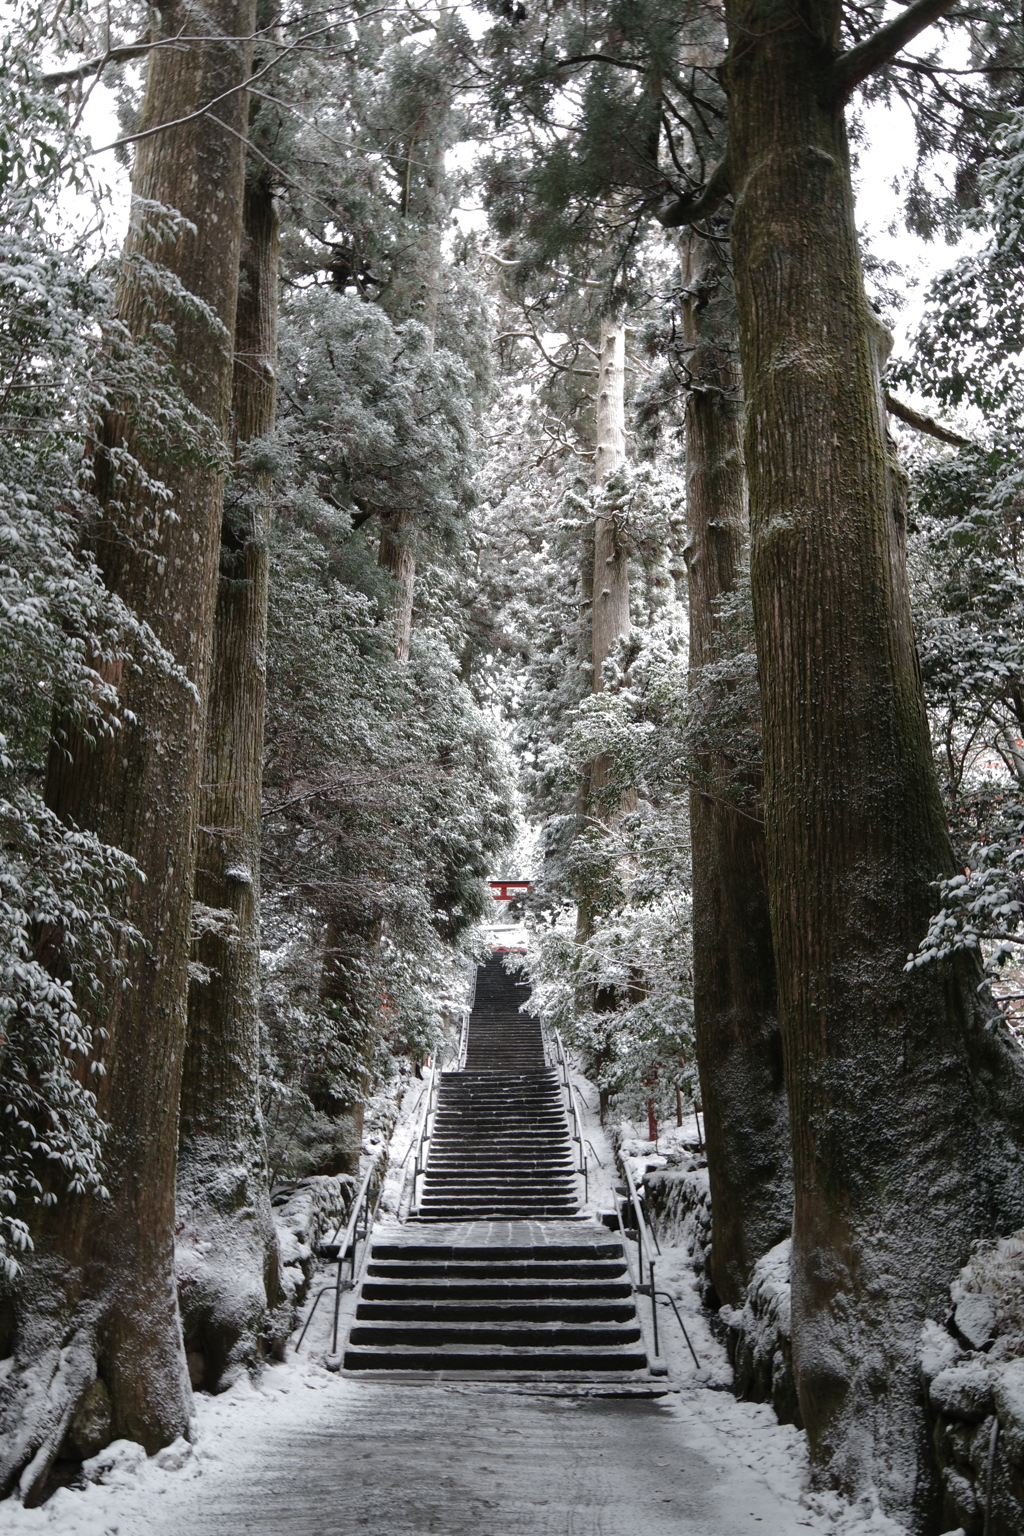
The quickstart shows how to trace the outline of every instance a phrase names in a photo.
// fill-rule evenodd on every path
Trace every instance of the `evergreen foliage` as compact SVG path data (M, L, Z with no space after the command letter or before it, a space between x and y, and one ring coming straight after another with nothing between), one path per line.
M1024 940L1021 838L1024 831L1024 590L1020 541L1022 478L1020 435L1024 414L1019 297L1024 279L1019 169L1024 151L1024 120L1019 112L1009 115L978 178L984 202L971 221L989 234L985 245L935 280L912 358L901 369L902 376L947 409L967 410L984 418L976 447L925 459L914 477L912 548L916 571L915 597L922 668L958 861L963 871L938 885L940 904L912 964L939 959L960 949L984 949L987 973L1013 1019L1019 1016L1018 952Z

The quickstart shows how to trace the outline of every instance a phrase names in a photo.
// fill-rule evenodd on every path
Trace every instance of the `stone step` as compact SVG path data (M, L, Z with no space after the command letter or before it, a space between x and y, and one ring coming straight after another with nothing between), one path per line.
M529 1173L508 1174L496 1169L488 1171L475 1170L471 1172L447 1174L443 1177L427 1174L424 1190L436 1195L442 1194L451 1195L462 1190L479 1195L492 1193L511 1194L532 1189L570 1195L575 1195L575 1184L571 1170L555 1172L534 1171Z
M415 1238L405 1238L401 1240L375 1239L371 1246L371 1259L438 1262L449 1260L460 1262L526 1262L530 1260L557 1262L585 1259L624 1261L621 1241L610 1236L583 1241L521 1242L503 1242L498 1238L492 1243L479 1243L469 1240L454 1243L422 1242Z
M518 1321L502 1323L446 1320L431 1323L405 1320L375 1324L357 1320L351 1331L349 1341L353 1345L416 1345L449 1346L458 1344L545 1347L576 1346L590 1349L600 1346L634 1345L642 1338L638 1323L570 1326L553 1321L535 1322Z
M632 1295L619 1300L605 1301L594 1299L587 1301L489 1301L432 1303L416 1302L359 1302L356 1320L429 1321L441 1319L488 1322L505 1321L566 1322L578 1324L628 1322L636 1317Z
M571 1260L559 1263L530 1260L519 1263L488 1261L469 1262L462 1260L432 1263L425 1259L409 1262L371 1258L366 1267L366 1275L382 1279L467 1279L475 1282L515 1279L560 1279L621 1280L627 1273L625 1263L615 1261Z
M430 1350L413 1346L369 1347L351 1346L346 1350L343 1363L346 1370L373 1369L437 1370L452 1369L483 1371L582 1371L641 1370L646 1364L646 1354L632 1346L613 1347L591 1350L580 1347L541 1346L537 1348L490 1345L485 1349L466 1344Z
M540 1278L535 1280L468 1281L424 1279L403 1281L374 1278L364 1280L359 1302L404 1300L413 1301L456 1301L469 1302L485 1300L526 1301L576 1300L581 1302L588 1299L607 1301L630 1297L632 1293L627 1279L601 1279L590 1281L576 1279L560 1280Z
M469 1196L458 1198L429 1195L419 1206L419 1215L438 1221L514 1221L532 1217L571 1217L576 1211L576 1200L568 1194L565 1198L543 1195L518 1197L514 1200L506 1200L498 1195L476 1199Z

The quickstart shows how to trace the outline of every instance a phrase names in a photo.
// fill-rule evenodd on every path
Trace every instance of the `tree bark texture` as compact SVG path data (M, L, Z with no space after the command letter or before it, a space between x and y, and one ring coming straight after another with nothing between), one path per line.
M378 566L391 574L395 581L394 616L395 658L403 663L409 660L415 589L416 560L411 543L413 535L412 518L407 509L401 509L382 523L378 555Z
M266 1149L259 1103L259 882L271 483L268 475L252 477L240 464L225 501L197 839L195 965L189 987L187 1040L181 1091L176 1238L179 1301L191 1382L212 1390L225 1387L275 1341L273 1311L280 1299L279 1258L269 1197ZM280 226L272 192L262 181L249 179L245 192L245 216L236 324L232 410L235 453L273 429L275 415Z
M441 239L443 224L450 214L450 206L441 198L445 182L445 146L436 128L433 133L425 114L411 129L404 155L403 191L400 211L404 219L418 226L418 233L406 246L379 301L396 326L409 319L419 320L429 331L431 350L435 343L443 261ZM396 581L394 615L396 660L409 661L416 575L413 519L408 509L400 509L382 522L377 565L390 572Z
M315 1107L335 1120L338 1136L328 1158L316 1171L324 1174L359 1173L365 1111L364 1097L369 1084L374 1035L380 1023L379 1007L368 1006L363 968L379 947L383 931L380 914L370 909L360 916L350 914L344 923L332 917L326 930L320 998L334 1013L340 1038L351 1057L366 1064L365 1072L360 1068L355 1072L359 1094L348 1099L339 1098L335 1089L336 1074L325 1063L322 1069L314 1068L305 1087Z
M592 633L593 692L601 692L603 685L602 668L620 638L630 634L630 612L627 552L622 546L612 517L600 515L595 519ZM624 390L625 384L625 331L621 324L611 320L603 320L600 333L596 409L595 485L601 490L625 461L626 451Z
M87 1392L105 1404L106 1439L131 1438L153 1452L187 1430L192 1407L174 1285L173 1238L178 1096L184 1035L196 809L221 526L222 472L219 462L146 465L174 491L174 518L161 514L134 485L121 492L121 505L108 501L92 542L107 583L150 624L187 674L187 685L150 669L124 672L118 681L123 707L136 718L93 746L72 734L51 756L46 796L60 815L130 852L146 875L132 891L128 914L144 938L101 998L81 1000L100 1046L99 1108L109 1127L104 1166L110 1201L68 1196L42 1216L15 1300L14 1363L5 1388L0 1484L5 1490L19 1477L24 1497L35 1498L66 1435L75 1449L75 1413ZM242 208L246 92L251 50L252 4L222 0L207 9L172 2L159 11L159 33L190 40L151 52L142 128L190 119L139 140L133 181L134 215L119 309L132 333L143 334L154 317L174 325L177 375L189 398L227 436ZM211 309L212 316L156 295L131 280L135 255L159 261ZM147 234L140 199L175 208L195 225L169 241ZM110 445L127 440L144 461L144 423L111 422ZM195 112L217 96L220 124Z
M788 1122L769 910L760 775L745 774L743 786L735 784L735 765L709 753L699 766L701 786L690 794L694 1026L705 1124L712 1213L710 1277L720 1301L739 1308L755 1262L791 1231L792 1205ZM734 299L728 266L709 243L691 234L684 245L685 335L693 384L687 399L685 422L688 525L687 552L691 685L698 707L714 707L714 690L701 673L732 650L715 602L734 590L743 567L748 536L742 405Z
M593 541L584 561L584 587L590 590L592 692L603 691L603 666L619 640L630 632L628 553L619 540L614 518L599 511L595 519ZM603 318L600 326L595 416L594 483L600 492L625 461L625 331L622 324L611 318ZM578 824L583 828L593 819L608 823L616 810L607 803L613 764L603 753L584 767L577 799ZM585 942L593 932L595 913L591 897L584 888L577 903L576 942Z
M951 851L933 766L911 625L903 536L903 485L887 441L879 372L879 331L863 295L843 108L832 67L838 52L839 6L728 0L729 181L734 195L733 252L747 412L746 453L750 493L753 588L763 713L768 877L792 1130L794 1167L793 1344L799 1399L818 1480L856 1496L877 1494L888 1513L919 1531L937 1531L938 1507L916 1351L922 1321L949 1308L949 1287L976 1237L1010 1231L1024 1220L1021 1054L979 998L974 960L904 970L934 907L929 883L951 870Z

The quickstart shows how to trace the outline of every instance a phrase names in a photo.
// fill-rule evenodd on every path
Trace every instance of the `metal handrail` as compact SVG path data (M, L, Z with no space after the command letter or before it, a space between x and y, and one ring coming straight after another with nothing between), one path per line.
M645 1220L639 1196L627 1159L623 1157L622 1165L627 1184L628 1191L637 1220L638 1231L645 1239L644 1245L648 1252L648 1259L653 1257L650 1252L650 1244L647 1240L648 1226ZM659 1258L661 1254L660 1244L652 1227L649 1234L653 1239Z
M700 1362L678 1308L671 1294L656 1287L655 1264L650 1243L652 1237L660 1258L661 1252L656 1232L645 1220L641 1203L627 1158L623 1156L620 1161L637 1224L637 1258L640 1276L639 1285L634 1278L632 1265L629 1259L626 1232L617 1202L616 1209L632 1284L638 1294L648 1296L651 1302L654 1345L654 1357L659 1360L658 1298L663 1297L671 1306L695 1365L699 1370ZM643 1276L645 1255L649 1274L649 1283L643 1283Z
M424 1096L419 1125L419 1133L415 1139L416 1153L413 1169L411 1195L409 1209L410 1215L416 1211L417 1181L425 1169L424 1145L431 1139L428 1127L437 1085L438 1073L438 1063L436 1053L432 1060L430 1075Z
M568 1099L567 1108L572 1120L571 1139L577 1144L579 1151L579 1167L577 1171L583 1178L584 1188L584 1205L589 1204L589 1165L585 1150L585 1142L582 1131L582 1121L578 1106L578 1094L572 1082L563 1042L557 1027L553 1027L551 1033L557 1048L554 1069L561 1067L562 1081Z
M369 1235L383 1188L382 1178L370 1200L370 1186L374 1175L387 1155L384 1151L371 1162L345 1220L345 1233L339 1244L337 1240L342 1223L338 1223L331 1238L318 1244L318 1255L337 1262L335 1282L322 1287L313 1302L296 1344L296 1352L300 1348L318 1305L323 1296L333 1290L335 1295L331 1350L325 1361L330 1369L338 1369L337 1342L341 1292L354 1288L356 1283L357 1253L360 1238L364 1239L364 1260L368 1244ZM347 1258L350 1264L350 1277L343 1281L342 1268Z

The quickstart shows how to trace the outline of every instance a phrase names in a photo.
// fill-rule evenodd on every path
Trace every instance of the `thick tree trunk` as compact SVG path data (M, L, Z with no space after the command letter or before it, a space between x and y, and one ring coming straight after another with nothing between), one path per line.
M710 754L700 765L701 786L690 795L693 916L693 1004L712 1203L711 1280L721 1301L738 1307L756 1261L790 1232L792 1210L789 1134L769 911L760 776L737 783L734 765ZM716 690L701 672L731 651L715 601L734 590L744 563L748 531L735 308L730 273L709 243L692 234L684 246L684 286L690 298L684 313L689 367L696 384L688 396L685 421L689 534L687 549L691 685L697 708L714 708Z
M949 1286L977 1237L1018 1228L1024 1219L1024 1077L1020 1052L978 999L975 961L904 970L935 903L928 883L952 869L949 842L931 756L910 620L899 473L887 445L878 370L878 327L866 303L857 249L844 114L829 70L838 50L838 5L780 10L762 0L729 0L729 173L735 200L733 250L748 417L746 443L752 526L752 575L763 707L769 884L794 1155L793 1347L800 1403L819 1480L858 1495L876 1488L888 1512L921 1531L939 1529L916 1349L922 1320L949 1308Z
M187 1430L192 1407L174 1286L173 1235L178 1096L185 1025L196 806L201 758L203 711L213 627L223 484L218 465L163 462L147 466L174 491L174 519L160 514L132 484L110 501L92 542L109 585L150 624L187 674L188 685L156 673L127 671L117 680L128 723L93 745L76 735L52 755L47 785L48 802L64 817L132 853L147 877L132 892L129 913L144 943L125 955L124 984L112 977L104 997L81 999L100 1046L99 1108L109 1126L105 1165L110 1201L68 1197L44 1214L15 1299L14 1361L5 1388L0 1486L7 1489L20 1472L23 1495L36 1498L51 1461L68 1435L71 1450L125 1436L153 1451ZM186 119L139 141L133 181L136 215L127 253L160 261L212 310L215 319L156 296L157 317L175 326L179 379L190 397L226 437L229 414L242 204L246 92L238 88L249 75L252 4L224 0L210 9L172 2L159 11L158 32L190 40L151 53L142 127ZM177 208L196 228L159 242L140 223L141 199ZM153 318L150 300L128 263L119 303L130 330L144 333ZM144 425L112 424L113 439L126 432L141 458ZM94 1412L90 1434L74 1416L87 1393ZM191 114L215 97L221 123Z
M226 496L201 791L195 890L197 934L188 1008L188 1033L182 1081L177 1194L177 1265L179 1298L191 1383L213 1390L225 1387L275 1340L271 1312L280 1299L278 1250L270 1207L265 1143L259 1105L259 874L267 619L268 546L271 482L239 471ZM245 191L245 219L236 325L232 415L236 451L273 429L275 415L279 245L278 218L270 188L250 180Z

